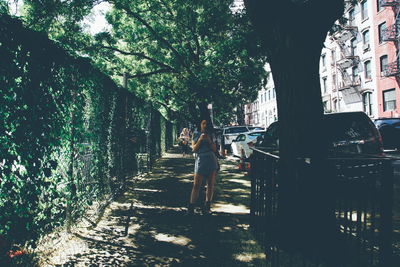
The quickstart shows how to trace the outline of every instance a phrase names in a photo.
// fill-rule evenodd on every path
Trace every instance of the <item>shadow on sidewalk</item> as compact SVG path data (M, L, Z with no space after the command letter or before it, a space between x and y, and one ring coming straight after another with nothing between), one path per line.
M142 179L130 182L127 192L116 201L110 205L99 224L94 228L76 233L74 240L77 246L73 253L67 249L63 252L68 255L59 256L58 266L265 266L265 256L251 235L248 230L250 194L250 182L244 174L236 171L234 162L225 160L221 162L221 170L218 176L218 185L212 209L213 213L208 216L196 215L192 217L185 216L186 207L192 184L194 158L183 158L175 153L170 153L158 161L152 172Z

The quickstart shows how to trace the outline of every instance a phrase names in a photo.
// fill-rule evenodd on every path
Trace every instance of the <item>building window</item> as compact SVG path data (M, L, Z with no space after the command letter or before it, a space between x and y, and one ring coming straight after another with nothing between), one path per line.
M327 77L323 77L322 80L322 84L324 94L325 93L327 93Z
M348 24L351 26L354 25L355 15L355 10L353 9L352 8L349 12L349 20Z
M359 72L358 65L357 65L353 67L352 70L352 74L353 78L357 77L359 74Z
M381 1L383 0L377 0L377 8L378 12L384 9L384 7L382 7Z
M350 46L351 50L351 55L354 56L355 54L355 52L357 44L357 39L355 38L354 37L351 41L351 48Z
M367 31L364 31L362 35L363 35L363 46L364 50L369 49L370 38L369 31L370 30L365 30Z
M328 101L323 101L323 107L325 112L328 112Z
M378 25L378 31L379 43L382 43L383 41L384 33L386 29L386 22L384 22Z
M336 86L337 88L336 83L337 80L336 79L336 74L333 74L332 77L332 84L334 89L337 89Z
M364 112L369 115L373 115L372 106L372 94L371 92L367 92L363 94L363 104Z
M321 57L322 65L324 69L326 66L326 56L324 53Z
M367 0L365 0L361 2L361 6L362 20L364 20L368 18L368 5Z
M368 60L369 61L365 61L364 64L365 75L365 79L371 79L371 62Z
M384 111L396 110L396 93L395 89L391 89L389 90L383 91Z
M380 64L381 76L385 76L385 73L387 69L388 61L388 56L386 55L384 55L380 57Z
M333 50L331 52L332 61L335 62L336 60L336 52L337 51Z

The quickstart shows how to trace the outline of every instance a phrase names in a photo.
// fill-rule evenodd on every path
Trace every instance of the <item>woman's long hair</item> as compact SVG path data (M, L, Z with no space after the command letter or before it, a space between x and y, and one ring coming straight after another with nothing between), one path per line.
M214 133L213 132L213 130L212 123L206 118L200 118L198 122L196 123L197 131L200 132L201 132L201 123L204 119L205 120L207 124L206 125L205 133L210 134Z

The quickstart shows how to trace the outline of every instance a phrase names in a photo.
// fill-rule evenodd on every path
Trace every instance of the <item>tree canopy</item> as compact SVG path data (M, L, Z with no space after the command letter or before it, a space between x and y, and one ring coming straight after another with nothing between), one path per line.
M68 50L91 57L93 62L120 83L125 72L129 78L128 88L139 96L152 102L156 105L191 120L197 119L200 115L207 116L207 104L212 103L218 123L227 123L227 115L240 103L255 99L258 90L262 88L266 74L264 67L267 60L245 13L232 11L233 0L212 1L200 0L187 1L179 0L135 0L131 1L119 0L96 1L92 0L78 1L42 0L40 1L26 1L22 15L26 25L35 29L48 32L52 39L59 41ZM101 2L108 2L112 8L105 16L112 29L92 36L83 30L82 21L90 12L94 6Z

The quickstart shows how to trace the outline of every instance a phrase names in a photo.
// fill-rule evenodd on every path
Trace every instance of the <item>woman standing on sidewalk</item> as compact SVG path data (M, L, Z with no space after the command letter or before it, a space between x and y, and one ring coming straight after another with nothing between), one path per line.
M195 132L192 139L192 149L196 154L195 161L194 178L193 187L191 193L190 202L188 208L188 214L191 215L194 213L194 206L199 196L199 191L202 184L204 178L208 179L207 180L207 186L206 199L203 208L203 213L210 213L210 207L214 191L215 179L218 168L218 162L215 154L216 150L216 146L210 133L209 128L207 124L207 120L202 119L198 128L200 131Z

